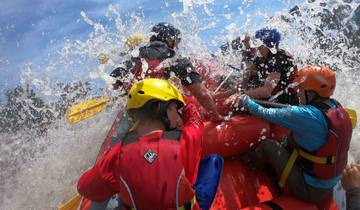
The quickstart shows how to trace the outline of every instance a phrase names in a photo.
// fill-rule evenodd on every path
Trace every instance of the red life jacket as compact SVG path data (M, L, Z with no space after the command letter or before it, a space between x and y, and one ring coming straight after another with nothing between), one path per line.
M156 210L167 209L178 209L185 205L193 207L195 203L195 195L190 181L185 177L180 150L180 138L181 131L177 139L173 139L167 132L157 132L145 136L141 136L137 141L132 140L132 142L126 145L126 136L122 146L120 162L120 178L121 181L120 194L121 201L126 205L132 209L152 209Z
M327 102L323 102L319 105L314 105L321 109L323 113L326 117L328 121L328 125L329 131L326 143L318 150L311 154L317 157L322 157L325 163L317 163L310 160L313 164L306 164L309 160L308 158L301 156L300 161L307 172L312 175L318 178L323 179L328 179L333 178L341 174L347 163L348 152L351 138L352 136L352 126L350 118L348 114L342 107L339 103L336 102L338 108L325 108L324 105L328 107Z
M135 62L134 75L137 80L141 80L145 78L164 78L165 74L166 68L163 67L159 68L159 66L161 62L160 60L152 60L145 58L141 58L143 59L138 58Z
M314 102L313 105L322 111L328 122L328 130L329 130L326 142L321 148L314 152L310 152L296 144L290 157L281 175L279 184L282 188L285 184L287 178L290 173L295 162L296 161L306 173L320 179L331 179L341 174L347 163L348 152L352 133L352 126L350 118L348 114L339 103L334 100L330 99L326 101ZM337 106L336 108L331 108L331 103L335 102Z

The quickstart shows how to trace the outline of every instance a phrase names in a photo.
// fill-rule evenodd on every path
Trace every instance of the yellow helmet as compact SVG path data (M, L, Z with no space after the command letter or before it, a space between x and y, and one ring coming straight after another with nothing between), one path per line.
M178 101L182 106L185 104L183 97L180 91L172 84L165 80L158 79L152 78L148 78L135 83L133 85L128 94L128 98L127 109L135 109L143 107L148 101L153 100L167 101L174 100Z
M131 35L126 38L125 39L124 41L127 46L131 49L133 49L137 46L144 42L145 40L144 36L141 34L139 33L135 33Z

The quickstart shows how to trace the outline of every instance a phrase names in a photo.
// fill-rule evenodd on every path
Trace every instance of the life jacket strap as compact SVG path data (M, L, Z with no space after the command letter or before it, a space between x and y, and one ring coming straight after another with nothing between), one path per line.
M264 204L271 208L273 210L283 210L283 208L278 204L273 201L269 200L271 201L266 201L261 203Z
M336 156L330 156L322 157L313 155L303 150L299 149L299 155L304 158L314 163L321 164L335 164L336 162Z
M298 151L295 148L289 158L289 159L286 164L284 169L283 170L279 181L278 184L280 187L284 187L287 179L294 165L296 160L299 155Z
M194 206L196 203L196 197L195 194L191 200L180 207L179 208L178 210L191 210Z
M280 187L284 187L284 186L289 175L298 157L300 156L314 163L321 164L335 164L336 162L336 156L331 156L321 157L313 155L303 150L299 149L294 149L291 155L284 168L279 181L278 183Z

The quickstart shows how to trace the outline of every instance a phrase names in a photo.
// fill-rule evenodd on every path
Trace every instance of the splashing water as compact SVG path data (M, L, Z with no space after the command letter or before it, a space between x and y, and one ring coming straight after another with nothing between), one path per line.
M93 29L86 40L67 40L56 55L50 56L47 67L39 72L34 66L27 65L22 72L22 85L29 84L36 90L42 90L41 94L50 101L43 106L37 105L31 98L31 90L23 89L15 104L21 104L23 108L18 118L25 122L16 130L0 131L0 209L54 209L73 195L76 191L74 187L77 179L82 172L93 164L99 148L114 118L114 114L123 106L121 101L93 118L75 125L68 125L63 116L63 107L96 96L106 96L117 95L116 91L111 90L112 78L107 75L114 67L127 57L120 54L127 51L123 41L125 37L135 32L147 35L151 25L141 13L127 13L128 21L123 21L121 9L118 5L109 5L107 16L111 25L104 25L94 20L83 10L80 14L86 24ZM189 0L179 0L183 5L183 11L173 13L168 21L173 23L183 31L183 42L179 51L182 55L205 59L210 59L215 48L241 34L253 34L255 30L265 26L276 27L282 34L283 40L279 47L289 50L294 56L299 67L308 64L327 64L337 71L337 85L335 96L346 107L360 110L360 95L356 94L360 88L359 75L360 62L358 58L360 50L359 34L360 18L360 10L359 1L311 1L303 3L289 13L284 11L273 15L260 10L245 11L257 1L244 0L238 8L242 22L236 21L236 14L227 10L232 3L222 5L222 14L215 14L212 8L217 6L214 0L193 1ZM358 126L354 131L350 152L350 161L360 161L360 132ZM207 46L201 39L201 34L214 30L221 18L231 21L216 33L210 33ZM32 122L32 126L26 124L26 116L42 113L51 113L40 122ZM240 66L239 58L231 56L222 58L220 65L229 64ZM106 64L96 64L100 53L106 54L110 59ZM286 6L294 5L289 1L283 1ZM225 72L229 72L226 66L223 66ZM76 69L86 69L86 71L76 71ZM265 23L261 22L259 18L265 19ZM55 103L56 99L62 103ZM168 7L170 3L165 2Z

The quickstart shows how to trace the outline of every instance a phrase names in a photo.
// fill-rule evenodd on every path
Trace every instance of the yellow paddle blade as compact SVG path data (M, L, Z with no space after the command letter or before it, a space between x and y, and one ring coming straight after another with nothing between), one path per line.
M95 115L106 107L109 100L108 98L98 98L94 99L91 99L84 102L79 103L67 109L66 114L67 118L70 123L74 124L86 119Z
M57 210L78 210L80 206L82 198L79 194L77 194L70 199L62 206Z
M346 112L349 114L351 121L353 130L356 126L357 124L357 114L355 110L347 108L345 108Z

